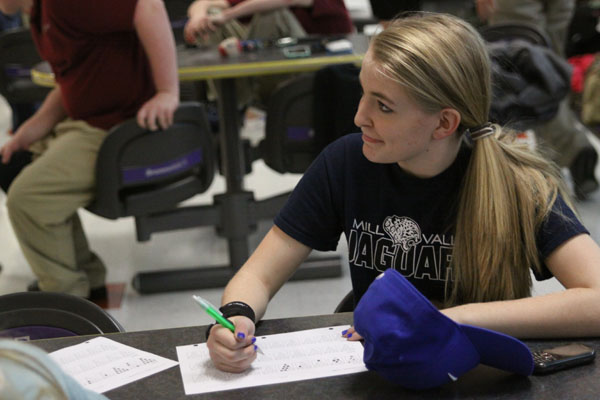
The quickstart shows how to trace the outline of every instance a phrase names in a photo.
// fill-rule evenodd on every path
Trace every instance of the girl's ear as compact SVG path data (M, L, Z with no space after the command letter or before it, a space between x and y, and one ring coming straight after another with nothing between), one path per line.
M457 129L461 121L461 117L460 113L456 110L452 108L445 108L440 111L439 123L433 134L433 138L438 140L443 139L453 134Z

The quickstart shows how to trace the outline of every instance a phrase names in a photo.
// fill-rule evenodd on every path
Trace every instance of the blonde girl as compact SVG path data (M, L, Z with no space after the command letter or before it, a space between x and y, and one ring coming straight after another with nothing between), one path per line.
M448 15L424 13L397 20L372 40L359 74L363 93L354 121L362 133L347 135L327 147L307 171L259 247L224 289L222 310L237 326L234 334L218 325L212 328L207 342L214 364L222 370L238 372L248 368L257 355L253 344L254 322L262 317L270 299L313 249L334 250L342 232L348 241L350 272L356 302L376 276L389 267L401 272L418 290L441 307L442 312L456 322L484 327L519 337L573 337L600 335L600 249L575 215L555 164L516 142L513 133L488 122L491 98L490 63L482 38L468 23ZM531 273L539 280L555 277L566 290L530 298ZM361 338L352 328L345 334L350 341Z

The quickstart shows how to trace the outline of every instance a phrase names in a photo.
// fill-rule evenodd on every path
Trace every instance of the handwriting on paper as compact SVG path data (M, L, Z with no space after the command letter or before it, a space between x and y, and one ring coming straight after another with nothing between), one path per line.
M178 364L177 362L131 347L103 337L97 337L80 344L61 349L49 354L66 373L70 375L86 388L101 393L119 387L169 368Z

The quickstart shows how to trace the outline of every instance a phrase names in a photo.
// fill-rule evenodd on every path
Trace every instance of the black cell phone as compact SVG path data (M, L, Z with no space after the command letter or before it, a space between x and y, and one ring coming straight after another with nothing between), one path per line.
M575 366L592 362L595 357L595 350L581 343L572 343L567 345L532 352L534 359L534 374L544 374L568 368Z

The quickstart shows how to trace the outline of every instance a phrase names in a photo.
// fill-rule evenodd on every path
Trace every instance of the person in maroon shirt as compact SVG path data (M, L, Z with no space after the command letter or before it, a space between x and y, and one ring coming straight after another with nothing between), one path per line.
M354 29L343 0L197 0L188 8L189 20L185 27L185 37L188 42L194 42L197 36L204 36L216 30L221 26L234 19L239 19L243 22L250 21L249 17L266 12L288 8L292 13L307 34L322 34L322 35L351 33ZM209 13L210 8L221 9L220 13Z
M1 163L6 164L21 151L33 152L33 161L22 170L10 185L7 195L7 209L16 236L27 260L38 279L27 289L62 292L87 297L105 294L105 266L89 248L76 211L92 202L95 185L95 164L97 153L110 127L135 116L140 126L153 130L170 126L179 101L179 93L174 38L162 0L0 0L0 10L30 9L32 34L39 52L49 63L54 73L57 85L48 95L38 111L20 126L11 139L0 149Z

